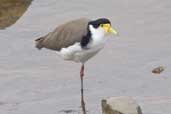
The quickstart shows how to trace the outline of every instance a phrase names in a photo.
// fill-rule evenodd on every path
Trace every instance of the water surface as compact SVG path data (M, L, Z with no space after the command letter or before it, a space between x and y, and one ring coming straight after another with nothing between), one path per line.
M170 60L171 56L171 11L171 1L167 0L164 1L158 0L139 1L135 0L111 0L105 1L95 0L91 1L85 0L72 0L68 1L60 0L34 0L22 16L11 26L3 30L0 30L0 92L0 114L49 114L64 113L68 110L74 110L70 113L80 113L80 85L79 74L80 64L64 61L58 57L54 51L45 50L39 51L34 46L34 39L46 34L54 29L56 26L69 20L81 17L85 17L93 19L101 17L106 17L110 19L113 25L119 32L119 37L114 37L108 38L108 41L104 50L86 64L85 81L85 97L88 113L101 114L101 107L100 102L102 98L113 96L131 96L138 100L143 109L144 114L170 114L171 110L171 93L170 89L171 77L171 64ZM165 71L159 75L155 75L151 73L152 69L161 65L166 67Z

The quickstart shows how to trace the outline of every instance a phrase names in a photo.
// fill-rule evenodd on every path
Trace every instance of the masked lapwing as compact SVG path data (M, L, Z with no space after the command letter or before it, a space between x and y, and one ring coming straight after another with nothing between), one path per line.
M112 28L110 20L105 18L101 18L96 20L92 20L85 18L80 18L82 19L77 19L58 26L54 31L49 33L46 35L35 40L36 42L36 47L39 49L45 48L53 50L57 52L57 54L65 60L73 61L78 62L82 64L80 72L81 84L81 94L83 97L83 83L84 69L84 65L87 60L88 60L100 51L104 46L106 39L105 37L110 33L117 34L116 30Z

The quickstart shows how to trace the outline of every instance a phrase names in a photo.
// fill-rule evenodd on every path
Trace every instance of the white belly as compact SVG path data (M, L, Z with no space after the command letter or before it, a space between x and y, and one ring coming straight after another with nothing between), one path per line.
M79 43L77 43L72 46L66 48L62 48L61 52L60 50L60 55L64 60L68 60L78 62L84 63L89 59L99 52L104 46L104 44L97 45L93 47L86 49L82 49Z
M85 63L85 62L98 53L102 48L101 46L101 48L91 49L84 50L80 52L75 53L74 56L74 61L77 62Z

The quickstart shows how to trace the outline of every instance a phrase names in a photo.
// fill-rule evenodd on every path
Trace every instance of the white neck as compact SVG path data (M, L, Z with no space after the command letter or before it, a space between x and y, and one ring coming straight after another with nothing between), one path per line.
M95 46L101 44L103 44L105 41L105 33L104 29L100 27L96 28L95 28L91 25L89 25L89 29L92 35L92 44L90 45Z

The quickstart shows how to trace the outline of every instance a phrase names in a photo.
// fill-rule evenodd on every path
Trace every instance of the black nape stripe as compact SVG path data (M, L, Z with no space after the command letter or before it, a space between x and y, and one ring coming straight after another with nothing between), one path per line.
M87 48L88 43L91 41L91 33L89 29L88 30L87 35L85 37L84 35L80 43L82 48Z

